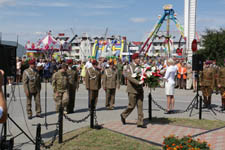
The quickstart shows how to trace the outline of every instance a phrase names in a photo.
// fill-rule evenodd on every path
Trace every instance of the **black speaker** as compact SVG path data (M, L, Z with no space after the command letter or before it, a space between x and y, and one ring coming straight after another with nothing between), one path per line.
M6 76L14 76L15 78L16 74L16 53L17 47L13 46L5 45L0 44L0 69L4 70Z
M194 54L192 57L192 70L195 71L203 71L203 59L201 55L199 54Z

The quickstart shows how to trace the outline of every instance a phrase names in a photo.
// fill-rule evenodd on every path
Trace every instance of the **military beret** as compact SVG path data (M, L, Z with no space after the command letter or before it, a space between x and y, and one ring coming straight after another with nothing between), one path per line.
M29 60L28 64L30 65L34 65L36 62L36 60L34 59L30 59L32 60Z
M72 59L68 59L67 62L67 64L72 64L73 62L73 60Z
M95 59L95 56L90 57L93 59Z
M88 56L88 58L91 58L91 56Z
M97 65L98 62L94 59L92 62L92 65Z
M138 53L134 53L132 56L132 59L136 59L139 58L139 54Z

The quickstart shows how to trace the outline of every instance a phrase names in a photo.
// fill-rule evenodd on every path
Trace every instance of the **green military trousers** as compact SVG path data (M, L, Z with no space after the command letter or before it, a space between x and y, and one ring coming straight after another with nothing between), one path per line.
M61 104L62 102L62 106L63 108L67 106L68 102L68 92L66 91L64 92L58 92L58 94L57 96L55 92L54 95L54 100L56 104L56 110L58 113Z
M26 106L27 110L27 113L29 117L32 117L32 109L31 111L32 105L32 97L34 97L35 105L35 107L36 115L40 115L41 111L40 96L40 92L36 92L38 93L29 93L29 96L27 96L27 108Z
M115 101L115 97L116 89L106 89L106 107L109 108L113 109L114 107Z
M95 109L97 104L98 98L98 92L100 91L96 90L89 90L89 101L90 107L92 103L94 103L94 107Z
M67 106L67 109L66 109L68 113L72 113L74 109L75 105L75 99L76 89L74 88L70 88L69 91L69 98Z
M137 94L132 93L128 93L129 102L128 106L125 111L121 114L123 118L125 118L126 119L133 110L137 104L138 118L137 125L143 125L143 116L144 118L143 111L143 96L144 98L143 94L145 93L142 92Z

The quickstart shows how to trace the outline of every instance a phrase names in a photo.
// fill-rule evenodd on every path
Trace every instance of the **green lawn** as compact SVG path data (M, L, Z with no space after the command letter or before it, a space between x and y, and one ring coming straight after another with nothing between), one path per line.
M87 127L86 128L82 128L66 134L63 137L63 139L64 143L59 145L56 141L54 145L51 149L54 150L159 150L162 148L154 146L153 146L149 144L129 137L116 133L110 131L106 129L96 130L91 129Z
M74 131L69 133L64 134L63 139L64 142L62 144L58 144L58 143L57 139L56 141L51 149L54 150L160 150L161 148L149 144L145 142L140 141L133 138L128 137L121 134L116 133L106 129L96 130L91 129L87 127L86 127ZM184 126L208 130L219 128L225 126L225 122L216 120L202 120L194 119L174 118L152 118L154 119L148 123L153 124L168 124L173 125Z

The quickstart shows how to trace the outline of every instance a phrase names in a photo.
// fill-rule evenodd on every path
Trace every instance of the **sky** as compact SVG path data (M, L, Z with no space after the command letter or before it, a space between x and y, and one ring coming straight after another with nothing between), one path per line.
M142 41L146 33L150 32L158 20L158 16L163 14L163 6L166 4L172 4L179 21L183 26L184 18L184 0L0 0L0 31L2 34L2 39L5 40L16 41L18 34L19 38L19 42L24 45L29 40L35 42L46 34L50 29L54 35L63 32L69 36L73 36L72 29L75 34L80 35L85 32L87 32L89 36L103 36L105 32L106 28L108 28L108 36L117 35L126 36L129 41ZM207 28L212 29L218 29L225 26L225 0L197 0L197 30L201 35ZM171 30L176 30L174 25L171 22Z

